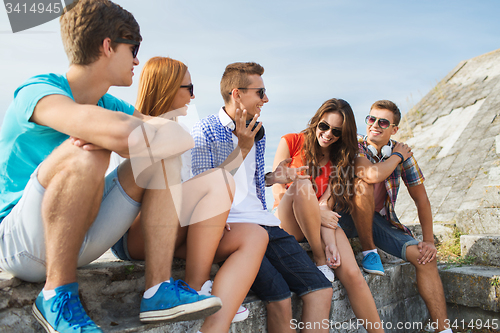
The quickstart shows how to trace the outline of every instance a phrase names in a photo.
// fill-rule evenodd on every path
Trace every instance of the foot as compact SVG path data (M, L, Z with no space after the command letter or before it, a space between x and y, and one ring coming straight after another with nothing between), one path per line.
M368 273L372 274L381 275L381 276L385 275L383 266L381 262L380 256L376 253L374 252L370 252L363 258L362 262L363 270Z
M335 276L333 271L326 265L320 265L322 266L317 266L317 267L325 276L330 282L334 282Z
M148 299L142 298L140 309L140 320L145 323L163 321L183 321L199 319L206 317L218 311L222 306L222 302L218 297L212 296L199 295L196 291L189 287L184 281L180 280L174 281L171 277L170 282L163 282L154 296Z
M243 320L247 319L247 318L249 314L249 310L246 308L240 305L240 306L237 311L237 312L232 321L232 323L237 322L243 321ZM213 283L211 280L207 280L203 285L198 293L201 295L211 295L212 287Z
M45 329L49 333L55 332L66 333L83 332L87 333L94 332L103 332L90 318L86 313L81 303L78 293L78 283L66 284L55 289L56 295L46 301L41 291L33 305L33 313L35 317Z

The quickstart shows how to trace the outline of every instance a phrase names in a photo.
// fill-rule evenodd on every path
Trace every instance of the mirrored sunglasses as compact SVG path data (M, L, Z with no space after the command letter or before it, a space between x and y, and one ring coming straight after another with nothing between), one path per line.
M392 125L396 126L396 124L391 124L389 120L384 118L378 118L374 116L370 115L368 115L365 119L366 124L370 126L374 125L378 120L378 126L383 129L386 129Z

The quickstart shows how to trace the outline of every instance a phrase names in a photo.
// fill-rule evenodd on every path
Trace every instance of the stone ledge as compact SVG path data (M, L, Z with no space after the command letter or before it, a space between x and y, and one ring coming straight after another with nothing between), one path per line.
M468 209L459 211L457 215L457 228L462 232L466 234L500 234L500 225L498 222L500 219L500 208L480 208L476 209Z
M500 235L463 235L460 237L461 251L461 256L472 256L476 257L476 263L496 266L500 266Z
M140 262L105 261L101 260L79 269L78 274L82 303L91 317L107 332L195 332L202 324L201 320L197 321L150 325L142 325L139 321L139 306L144 287L144 264ZM427 310L416 289L414 268L409 264L385 264L386 276L379 276L363 274L374 296L382 320L394 322L405 321L424 322L428 317ZM0 273L0 331L44 332L31 314L32 303L43 286L43 283L28 283L12 277L5 273ZM265 305L253 295L249 293L244 304L250 311L249 320L231 325L231 332L266 332L267 323ZM332 313L330 317L333 323L346 323L355 319L346 292L338 280L333 283ZM300 321L301 302L295 295L292 301L294 318ZM183 278L183 262L175 260L173 274L175 278ZM340 330L344 332L356 332L359 330Z
M78 270L81 299L90 316L107 332L195 332L202 324L201 320L197 321L150 325L142 325L139 321L139 304L144 287L144 264L140 262L123 262L104 257L93 263ZM373 294L381 319L387 322L425 322L428 318L428 312L416 288L415 270L410 263L385 263L384 267L386 271L386 276L380 276L363 274ZM500 276L500 268L473 266L448 268L444 265L440 265L440 273L449 307L462 309L459 315L463 316L469 310L482 313L483 317L498 315L500 311L499 286L494 286L492 282L495 278ZM43 283L27 283L12 277L5 273L0 273L0 331L12 332L44 332L31 314L32 303L43 286ZM267 323L265 305L253 295L249 293L244 304L250 311L249 319L243 322L232 324L230 332L266 332ZM355 320L345 289L337 279L333 284L331 323L335 324L348 323ZM300 321L301 302L295 295L292 300L294 318ZM173 274L175 278L183 278L183 261L175 260ZM342 332L356 332L365 330L334 330ZM394 329L385 332L403 332Z
M444 289L447 302L472 308L477 308L488 311L500 312L500 268L496 267L480 266L467 266L447 268L445 265L440 265L440 274Z

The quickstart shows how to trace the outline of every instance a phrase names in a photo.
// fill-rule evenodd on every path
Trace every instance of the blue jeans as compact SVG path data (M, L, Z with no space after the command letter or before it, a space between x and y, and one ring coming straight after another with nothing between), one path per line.
M393 225L385 218L375 211L373 219L373 239L376 246L386 252L392 255L400 258L406 261L406 250L409 245L418 245L419 241L415 239L412 235ZM339 223L348 238L359 237L351 215L345 212L340 213L341 217Z
M251 288L261 300L269 302L280 301L291 297L291 292L296 293L299 297L314 291L327 288L332 288L332 284L326 278L317 268L308 255L294 238L282 229L276 226L275 227L263 226L267 231L269 236L269 243L260 268L256 278Z

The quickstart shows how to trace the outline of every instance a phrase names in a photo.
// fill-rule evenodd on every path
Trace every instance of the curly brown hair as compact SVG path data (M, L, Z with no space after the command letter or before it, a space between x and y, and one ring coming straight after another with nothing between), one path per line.
M332 164L332 170L329 180L331 194L334 204L332 209L338 211L344 211L351 212L353 207L352 198L354 194L354 180L355 176L354 163L355 158L358 151L357 134L357 129L354 115L351 106L345 100L332 98L323 103L314 116L310 120L306 129L301 132L304 133L304 144L303 148L304 156L304 164L309 166L308 172L313 180L313 185L315 186L314 179L321 174L320 160L322 156L321 149L316 137L316 129L324 114L332 112L337 112L343 116L342 131L341 137L334 143L329 146L329 157Z

